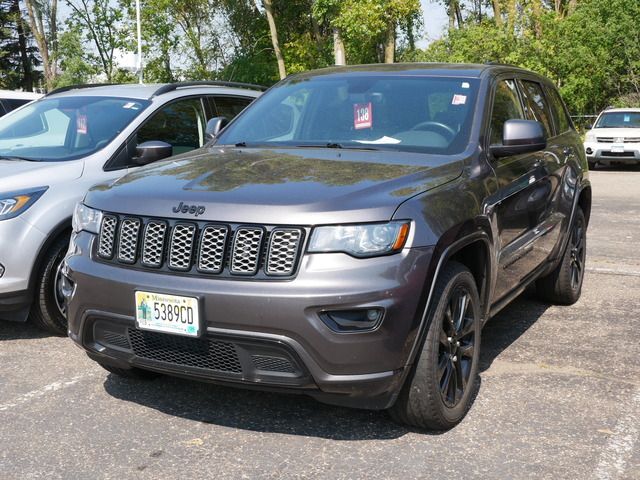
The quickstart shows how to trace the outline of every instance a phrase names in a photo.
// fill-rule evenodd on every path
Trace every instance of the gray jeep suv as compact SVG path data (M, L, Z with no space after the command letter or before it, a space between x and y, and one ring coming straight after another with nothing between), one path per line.
M69 315L69 335L89 356L115 375L143 377L159 373L246 387L304 393L329 403L390 411L396 420L422 428L447 429L461 420L470 406L477 384L481 329L486 321L534 282L544 300L568 305L579 299L584 271L586 233L592 193L582 143L554 86L547 79L511 66L398 64L326 69L288 77L251 105L202 149L164 161L90 190L76 211L70 247L63 272Z

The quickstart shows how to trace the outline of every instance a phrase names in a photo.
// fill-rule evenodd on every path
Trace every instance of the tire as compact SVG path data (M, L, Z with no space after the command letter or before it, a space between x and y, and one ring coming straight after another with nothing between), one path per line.
M480 319L481 315L480 302L474 277L466 267L456 262L450 262L444 269L435 286L433 298L437 301L430 310L428 331L420 352L395 404L390 408L390 414L397 422L415 427L432 430L449 430L462 420L471 406L478 384L478 370L481 326ZM466 308L461 307L463 297L466 303ZM459 382L463 387L458 390ZM461 320L454 323L456 317Z
M141 380L151 380L158 377L160 374L158 373L133 367L128 369L124 368L115 367L110 365L99 362L97 362L100 366L109 372L119 377L123 378Z
M537 280L536 287L538 296L541 300L551 303L562 305L572 305L580 298L584 275L586 255L586 221L584 213L580 207L578 207L569 233L570 237L561 261L551 273Z
M67 330L66 307L60 291L60 279L62 262L67 251L69 242L69 237L65 235L55 241L50 247L43 260L42 266L38 272L37 285L35 299L30 311L29 318L32 323L39 328L60 336L66 336Z

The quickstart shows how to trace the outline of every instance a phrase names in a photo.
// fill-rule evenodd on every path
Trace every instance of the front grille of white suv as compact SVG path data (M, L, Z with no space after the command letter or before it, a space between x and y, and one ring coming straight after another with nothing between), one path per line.
M114 214L104 214L98 239L96 252L98 259L122 265L159 271L172 271L207 276L236 276L262 278L286 278L294 275L298 266L306 233L303 227L231 224L122 216Z

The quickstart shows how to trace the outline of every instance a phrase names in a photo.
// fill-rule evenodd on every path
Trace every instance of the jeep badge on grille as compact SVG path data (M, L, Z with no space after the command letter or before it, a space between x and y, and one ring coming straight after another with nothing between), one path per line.
M176 206L172 209L174 213L184 213L193 214L197 217L201 215L205 212L205 206L197 205L188 205L181 202Z

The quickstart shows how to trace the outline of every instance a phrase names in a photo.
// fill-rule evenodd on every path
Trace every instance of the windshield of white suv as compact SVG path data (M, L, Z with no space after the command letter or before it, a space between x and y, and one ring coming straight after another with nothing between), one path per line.
M293 78L272 89L253 104L219 135L216 144L256 147L307 147L388 149L429 153L450 154L462 152L468 144L477 92L477 80L469 79L433 77L346 74L338 78L334 77Z
M76 159L92 154L106 146L136 117L151 103L144 100L122 98L87 96L51 98L40 100L0 118L0 158L16 158L34 161L64 161Z
M598 120L594 128L640 128L640 112L612 112L608 113L603 113Z

